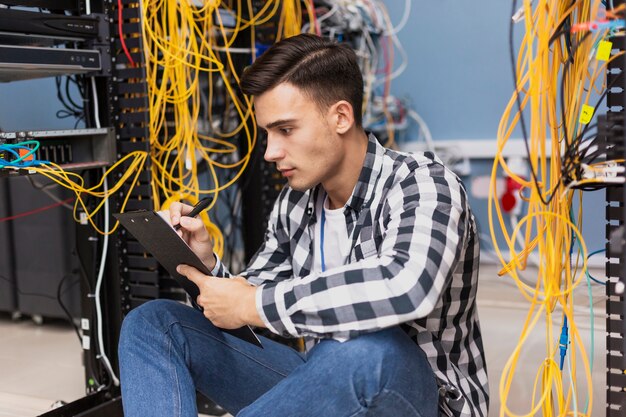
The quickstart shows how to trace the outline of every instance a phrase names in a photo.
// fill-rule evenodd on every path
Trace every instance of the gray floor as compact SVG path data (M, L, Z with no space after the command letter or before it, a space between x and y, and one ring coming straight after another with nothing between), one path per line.
M56 400L72 401L84 395L81 349L75 334L69 327L60 323L45 323L40 326L27 319L12 321L6 318L0 320L0 417L30 417L48 410ZM495 267L486 265L482 267L479 294L479 308L489 368L492 402L490 417L499 415L500 402L498 388L501 372L517 343L522 325L528 309L528 303L521 297L509 278L497 278ZM534 378L545 356L545 324L539 326L532 332L520 354L518 372L507 403L510 410L522 414L529 413ZM596 315L595 336L595 360L593 374L593 416L603 416L606 402L605 383L605 331L604 288L596 285L593 290ZM587 349L590 341L590 324L586 287L576 291L576 321ZM583 409L586 395L579 394L579 411ZM579 366L579 380L584 380L582 366ZM554 331L556 338L560 329L555 324ZM586 388L582 384L579 389L585 392ZM595 274L601 276L601 270Z

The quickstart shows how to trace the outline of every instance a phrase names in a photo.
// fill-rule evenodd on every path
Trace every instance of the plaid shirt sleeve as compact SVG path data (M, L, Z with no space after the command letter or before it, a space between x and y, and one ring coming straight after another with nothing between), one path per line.
M286 199L286 195L289 188L285 186L278 197L270 215L264 241L260 248L251 260L245 271L241 273L252 285L259 285L264 282L291 278L293 274L291 262L291 255L289 250L289 246L290 239L287 233L287 229L280 215L281 205ZM220 272L227 272L217 276L224 276L228 273L222 265Z
M383 239L376 255L326 271L289 279L266 281L259 285L256 296L258 312L269 329L285 336L308 336L346 340L362 333L375 331L427 316L434 308L459 259L466 239L467 219L461 197L462 190L458 178L435 162L411 172L391 187L382 202L383 208L380 223ZM275 272L286 273L288 259L275 235L267 244L267 257L257 256L256 263L267 262ZM271 224L279 218L277 212L272 214ZM268 254L275 248L279 253Z

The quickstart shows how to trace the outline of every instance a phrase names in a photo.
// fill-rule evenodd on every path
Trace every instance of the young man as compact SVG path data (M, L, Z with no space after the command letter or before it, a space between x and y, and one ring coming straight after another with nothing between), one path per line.
M301 35L276 43L245 72L240 85L245 93L255 97L255 113L259 127L267 132L266 160L275 163L288 182L275 203L263 245L240 277L233 277L213 254L211 240L201 221L185 216L192 208L178 203L169 208L172 224L180 224L183 237L213 273L211 278L184 264L178 270L199 286L201 294L196 301L204 313L174 301L154 300L132 311L123 322L119 351L125 416L196 416L195 393L196 388L236 416L331 416L486 416L488 403L487 376L475 300L478 270L479 240L465 191L458 178L430 153L409 155L383 148L372 134L367 134L362 127L363 80L353 50L312 35ZM266 328L285 337L305 337L307 350L304 354L262 337L263 349L223 333L219 328L233 329L247 324Z

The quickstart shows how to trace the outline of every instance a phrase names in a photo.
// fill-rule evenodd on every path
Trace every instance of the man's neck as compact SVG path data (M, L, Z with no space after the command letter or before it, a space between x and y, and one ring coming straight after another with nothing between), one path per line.
M359 129L344 138L344 158L339 168L337 173L322 184L329 198L329 208L334 209L341 208L346 204L354 189L362 170L367 151L368 141L367 135L363 130Z

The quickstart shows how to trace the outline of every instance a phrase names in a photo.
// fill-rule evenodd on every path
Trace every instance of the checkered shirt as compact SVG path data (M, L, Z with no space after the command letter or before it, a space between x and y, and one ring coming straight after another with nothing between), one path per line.
M348 233L352 241L352 248L346 265L321 272L313 272L313 241L318 203L326 195L320 185L303 193L285 186L279 196L270 217L265 241L242 275L259 288L256 301L261 318L272 332L287 337L304 337L308 342L328 338L344 341L362 334L400 325L428 357L439 386L441 414L449 416L487 416L489 398L486 366L476 304L479 252L479 240L475 222L469 207L466 192L459 178L430 152L409 154L386 149L370 133L366 158L356 186L344 209ZM216 276L231 276L219 261L214 271Z

